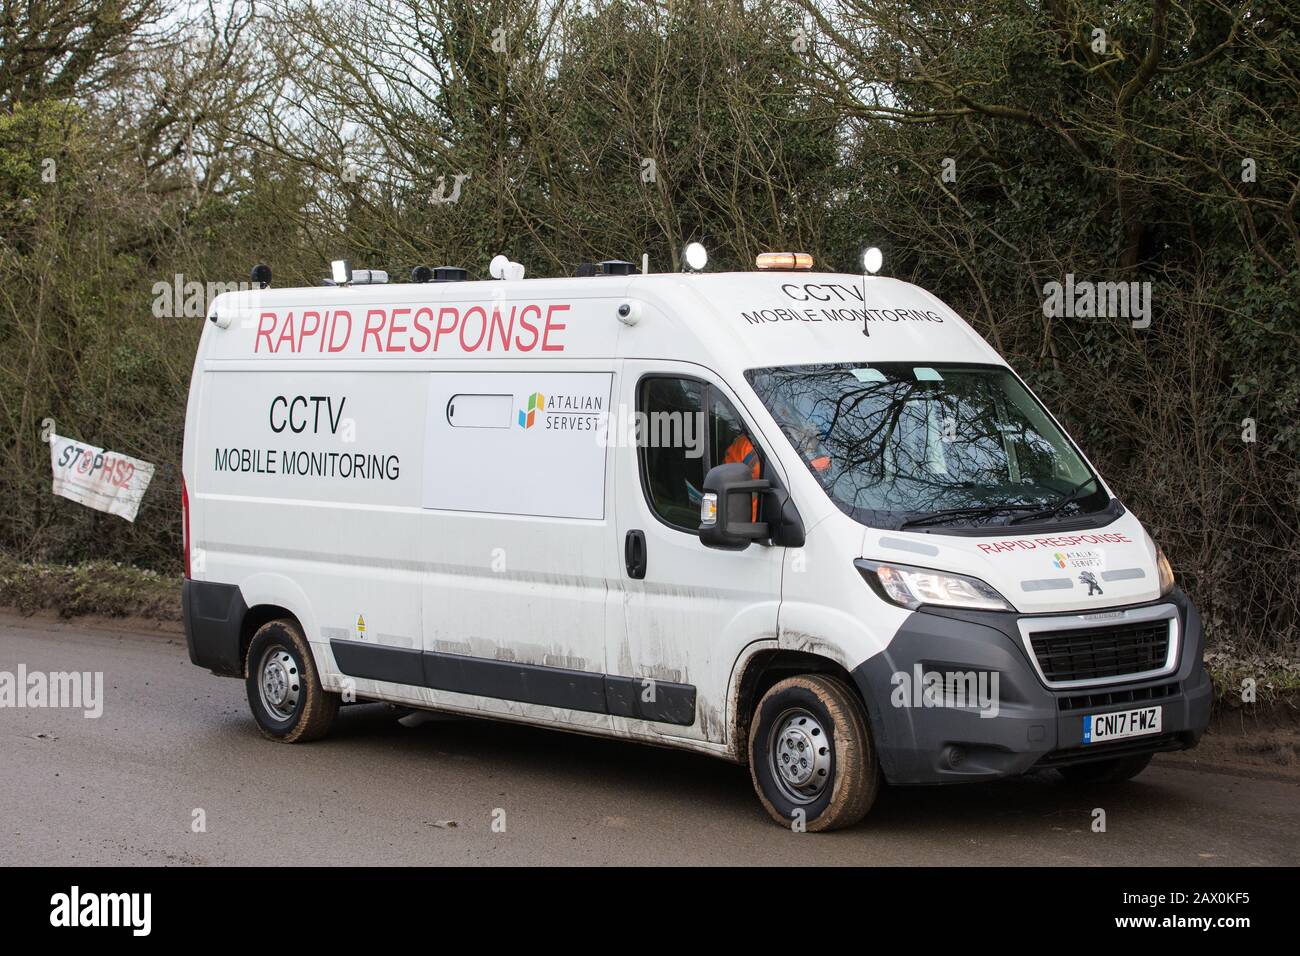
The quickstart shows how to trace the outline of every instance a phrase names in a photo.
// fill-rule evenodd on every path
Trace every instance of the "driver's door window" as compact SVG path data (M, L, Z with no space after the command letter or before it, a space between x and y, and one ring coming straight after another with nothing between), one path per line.
M756 478L766 473L765 457L732 404L711 385L695 379L655 376L642 381L638 396L641 433L638 441L643 488L651 508L660 520L687 533L697 534L704 476L712 466L733 461L750 465Z

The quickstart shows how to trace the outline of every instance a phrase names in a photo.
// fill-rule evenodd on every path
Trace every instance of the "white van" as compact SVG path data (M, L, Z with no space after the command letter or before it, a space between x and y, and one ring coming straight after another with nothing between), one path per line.
M776 821L819 831L854 824L869 810L881 785L980 781L1054 767L1070 780L1115 781L1136 775L1156 752L1193 747L1207 724L1211 696L1199 618L1156 544L1018 376L961 318L927 291L891 278L811 272L804 255L762 256L759 272L647 274L613 260L566 279L524 279L512 263L501 280L465 281L462 270L438 269L432 282L338 285L225 293L213 302L196 356L184 437L185 624L192 663L244 681L254 719L269 738L303 742L326 734L342 701L382 701L684 748L748 765L760 800Z

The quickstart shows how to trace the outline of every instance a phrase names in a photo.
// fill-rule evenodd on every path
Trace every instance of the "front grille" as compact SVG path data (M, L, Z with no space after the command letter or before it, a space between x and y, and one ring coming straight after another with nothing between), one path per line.
M1097 680L1140 674L1161 669L1165 665L1169 648L1171 622L1167 619L1116 625L1030 633L1030 645L1044 676L1050 683Z
M1181 686L1175 682L1166 684L1128 689L1064 695L1058 697L1058 709L1063 712L1082 710L1089 711L1126 704L1134 704L1160 700L1178 695Z

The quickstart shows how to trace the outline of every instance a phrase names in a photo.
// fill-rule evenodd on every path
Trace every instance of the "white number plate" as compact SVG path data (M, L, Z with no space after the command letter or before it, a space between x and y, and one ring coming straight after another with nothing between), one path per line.
M1162 726L1162 708L1158 706L1127 711L1085 716L1083 722L1083 743L1088 744L1161 733Z

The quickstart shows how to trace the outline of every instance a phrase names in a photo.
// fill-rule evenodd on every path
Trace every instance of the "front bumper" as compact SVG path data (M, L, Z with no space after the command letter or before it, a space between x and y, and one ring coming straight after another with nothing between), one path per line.
M1018 622L1038 615L925 608L911 614L887 648L855 668L852 673L870 712L874 740L886 779L895 784L949 783L1019 775L1035 768L1074 764L1125 755L1186 749L1196 745L1209 720L1212 685L1203 664L1203 638L1200 617L1189 599L1177 588L1162 599L1135 607L1176 606L1181 640L1173 672L1143 680L1053 690L1044 683L1025 648ZM1163 708L1161 732L1156 735L1083 745L1084 716L1158 705ZM919 675L954 672L983 678L996 706L953 706L942 692L928 698L914 689Z

